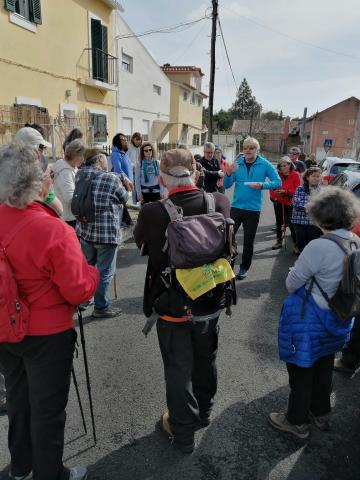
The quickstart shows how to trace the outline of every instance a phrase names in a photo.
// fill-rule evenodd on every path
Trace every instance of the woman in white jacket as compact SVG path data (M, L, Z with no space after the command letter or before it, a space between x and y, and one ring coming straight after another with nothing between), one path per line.
M63 207L63 212L62 219L74 228L76 224L76 220L71 211L71 204L75 186L75 176L79 166L84 162L85 143L81 140L77 139L72 141L66 146L65 155L65 160L61 159L56 162L53 168L54 176L54 189L57 197L61 200Z

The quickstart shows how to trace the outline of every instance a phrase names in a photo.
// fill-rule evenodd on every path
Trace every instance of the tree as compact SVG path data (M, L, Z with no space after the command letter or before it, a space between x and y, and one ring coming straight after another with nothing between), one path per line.
M255 96L253 96L252 91L245 77L241 83L238 90L236 99L231 108L231 111L236 119L245 119L256 118L260 116L261 112L261 104L258 103Z
M277 112L272 111L269 111L262 113L261 117L262 119L271 120L282 120L282 113L281 111L279 115Z
M214 122L216 126L216 130L219 132L229 132L231 129L233 122L234 116L232 112L221 109L216 113L214 115Z

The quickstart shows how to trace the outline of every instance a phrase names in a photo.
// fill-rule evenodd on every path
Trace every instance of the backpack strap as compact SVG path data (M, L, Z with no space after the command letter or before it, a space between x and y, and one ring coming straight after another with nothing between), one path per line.
M203 191L204 200L206 209L206 213L210 214L214 214L215 212L215 201L214 196L210 193Z
M360 244L359 240L355 238L349 239L344 239L339 236L335 234L330 233L330 234L323 235L322 238L331 240L333 242L337 244L343 251L346 255L350 255L354 249L354 246L356 250L360 248Z
M37 216L30 216L25 218L24 218L11 230L10 230L0 243L2 248L5 250L10 244L15 236L19 233L19 231L25 227L27 225L38 218Z
M170 218L171 223L172 222L178 220L182 220L183 218L183 209L180 207L175 205L170 198L165 198L160 201L163 206L167 212Z

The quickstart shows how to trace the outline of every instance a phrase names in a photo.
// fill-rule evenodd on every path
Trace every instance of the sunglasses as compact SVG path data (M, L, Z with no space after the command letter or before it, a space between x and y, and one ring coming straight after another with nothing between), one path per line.
M152 152L152 148L146 148L148 149L144 149L144 152Z
M254 150L257 148L254 146L245 146L244 145L243 150Z

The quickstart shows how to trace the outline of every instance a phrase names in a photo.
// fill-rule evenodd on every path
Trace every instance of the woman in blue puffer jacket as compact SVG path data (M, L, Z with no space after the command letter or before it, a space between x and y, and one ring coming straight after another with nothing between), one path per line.
M280 430L291 433L300 438L307 438L310 433L309 425L311 420L320 430L329 430L330 397L332 384L332 374L335 352L339 351L348 340L353 321L345 322L338 319L329 306L313 279L315 280L330 299L335 294L342 278L345 252L335 242L323 236L310 242L305 248L287 276L286 285L290 294L284 302L279 325L279 351L281 360L286 362L289 377L290 393L287 413L270 413L269 420L272 426ZM350 231L360 214L360 203L353 194L335 187L327 187L324 191L315 196L309 202L306 208L314 223L319 226L323 234L331 233L352 243L359 239Z

